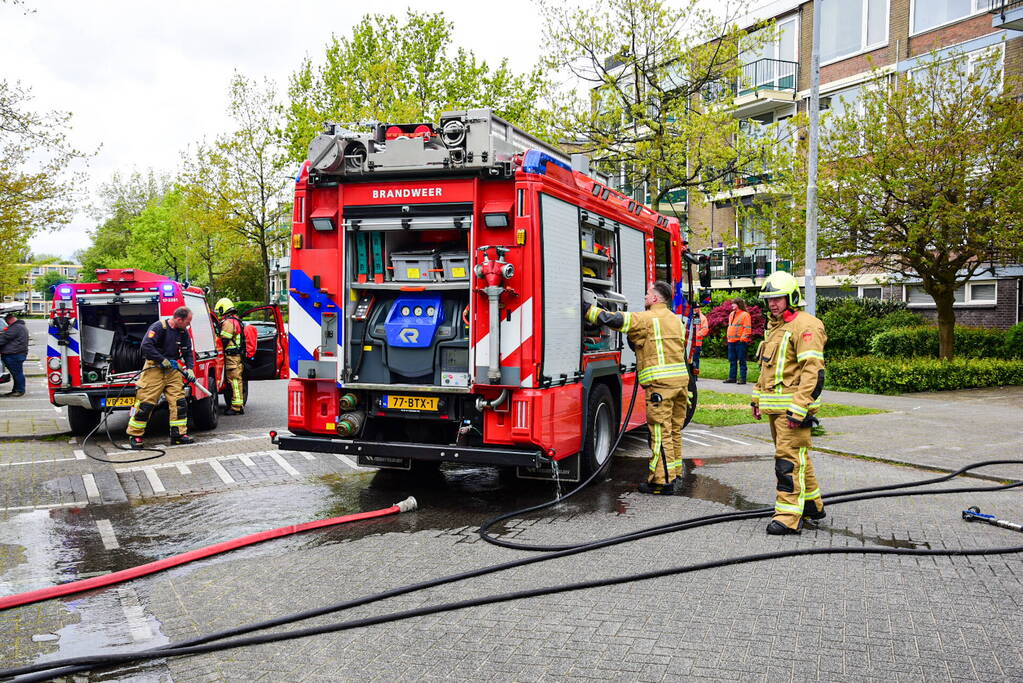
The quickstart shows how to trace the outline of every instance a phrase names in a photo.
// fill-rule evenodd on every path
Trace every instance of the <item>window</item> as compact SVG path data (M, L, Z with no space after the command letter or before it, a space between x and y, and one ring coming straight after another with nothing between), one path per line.
M888 42L888 22L889 0L823 0L820 20L821 40L820 55L821 63L826 63L882 46Z
M957 288L954 293L954 299L955 305L994 306L997 302L997 281L979 281L967 283ZM910 307L935 306L933 298L918 285L907 285L905 289L905 300Z
M965 53L955 54L941 62L938 72L942 81L960 81L965 88L969 76L981 69L979 86L1000 92L1003 88L1004 44L999 44ZM926 80L935 76L928 72L928 65L934 62L928 62L909 71L909 77L915 80L922 79L930 86L937 87L938 83L932 84Z
M879 286L875 287L871 286L872 287L861 286L859 289L859 298L863 298L882 299L882 288Z
M912 10L912 33L916 34L946 24L960 20L979 12L986 11L1000 4L1000 0L914 0Z
M773 39L757 46L743 51L740 60L742 71L738 90L739 94L745 94L765 87L779 90L796 88L797 39L798 35L798 16L795 15L778 20L775 29L761 29L750 35L748 43L757 43L765 37L764 30L774 34Z
M660 229L655 229L654 234L655 256L655 279L664 281L670 283L674 282L671 278L671 255L670 242L671 238L669 233Z

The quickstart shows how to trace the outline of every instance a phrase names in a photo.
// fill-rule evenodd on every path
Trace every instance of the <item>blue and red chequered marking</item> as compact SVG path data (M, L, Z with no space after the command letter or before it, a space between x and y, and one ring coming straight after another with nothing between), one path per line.
M314 350L320 346L322 341L322 312L329 311L340 313L340 309L334 300L314 287L312 279L301 269L292 269L290 287L296 291L289 295L289 365L291 372L298 376L298 362L304 360L312 360ZM344 339L340 314L337 333L339 339Z

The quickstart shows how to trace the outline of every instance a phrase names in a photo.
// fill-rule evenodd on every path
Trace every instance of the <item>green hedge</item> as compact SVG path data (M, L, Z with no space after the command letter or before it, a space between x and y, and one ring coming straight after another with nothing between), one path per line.
M1007 330L1004 337L1003 354L1004 358L1023 358L1023 321L1015 325Z
M856 391L865 391L888 394L910 392L956 390L960 389L1009 385L1023 385L1023 360L959 358L947 362L932 358L881 358L873 356L859 357L828 360L826 373L828 387Z
M937 357L939 350L938 328L934 326L916 326L892 329L875 335L870 343L870 350L873 355L885 357ZM1006 332L997 329L956 326L954 334L954 355L958 357L973 358L990 358L1009 357L1006 348Z
M830 357L858 356L870 353L872 339L885 331L910 325L919 326L924 322L923 318L902 308L895 307L885 315L879 315L861 302L868 301L874 302L879 301L872 299L847 299L834 306L820 316L827 332L826 354Z

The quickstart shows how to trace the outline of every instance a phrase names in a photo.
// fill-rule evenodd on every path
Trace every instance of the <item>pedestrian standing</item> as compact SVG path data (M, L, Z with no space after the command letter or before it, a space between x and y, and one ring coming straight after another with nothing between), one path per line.
M688 373L685 360L685 328L679 317L667 307L673 297L669 283L657 281L648 288L645 300L646 310L641 312L607 312L592 304L585 310L585 320L592 324L601 324L626 334L631 345L635 347L638 380L646 395L646 409L651 451L648 480L638 486L641 493L670 495L681 493L683 468L681 433L688 405Z
M823 350L827 339L823 322L806 312L796 310L802 303L797 281L788 272L778 271L765 280L761 292L771 314L767 333L759 352L760 374L751 398L752 414L756 420L767 414L775 447L776 500L774 515L766 530L769 535L798 534L805 520L812 523L826 516L814 468L809 456L812 426L817 423L816 416L825 379Z
M178 307L171 317L159 320L150 326L141 345L142 354L145 360L141 375L137 383L136 403L132 410L127 429L132 449L144 449L143 437L149 419L154 411L161 396L165 394L169 412L170 440L172 445L195 443L187 434L187 400L185 396L183 380L186 376L190 382L195 380L192 343L188 328L192 319L192 312L186 307Z
M12 376L13 382L12 390L5 395L11 397L20 397L25 395L26 383L23 366L28 354L29 340L29 334L24 322L12 312L8 312L4 319L6 327L0 334L0 357Z
M699 377L700 371L700 360L702 349L703 340L709 334L709 327L707 319L701 308L697 308L698 318L694 336L693 345L692 366L694 375Z
M725 383L745 384L747 377L747 358L748 346L752 338L752 321L745 302L742 298L736 298L731 301L731 310L726 331L726 337L729 366L729 376Z

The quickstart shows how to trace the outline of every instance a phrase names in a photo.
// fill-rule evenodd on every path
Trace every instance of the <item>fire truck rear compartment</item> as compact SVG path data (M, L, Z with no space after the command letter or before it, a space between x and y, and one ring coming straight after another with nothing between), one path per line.
M130 299L114 302L108 299L94 302L86 300L79 300L79 323L81 338L82 384L104 383L109 376L137 371L142 365L141 344L149 325L160 318L157 300L151 297L138 300Z

